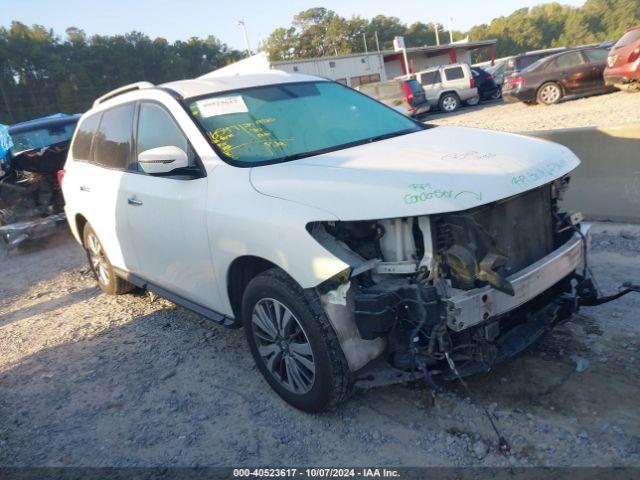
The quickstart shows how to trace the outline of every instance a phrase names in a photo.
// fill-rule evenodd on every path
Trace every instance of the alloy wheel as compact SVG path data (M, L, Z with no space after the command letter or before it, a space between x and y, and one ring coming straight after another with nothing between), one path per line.
M457 109L458 103L455 97L451 96L447 96L443 101L443 109L448 112L451 112Z
M108 266L108 261L103 249L97 237L94 233L90 233L87 237L87 247L91 264L100 282L105 285L108 285L110 281L110 276Z
M310 391L313 385L315 377L315 364L311 346L302 326L293 313L283 304L273 298L265 298L256 303L252 313L251 323L253 336L260 356L270 375L281 385L288 390L296 394L304 394Z
M561 94L560 90L558 86L553 84L549 84L544 86L540 92L540 99L546 104L552 104L557 102L560 98Z

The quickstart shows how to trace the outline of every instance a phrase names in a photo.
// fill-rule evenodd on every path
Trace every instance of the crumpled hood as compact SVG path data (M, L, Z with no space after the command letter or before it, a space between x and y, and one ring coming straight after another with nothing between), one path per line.
M555 143L518 135L470 128L442 126L411 134L285 163L252 168L250 179L255 189L265 195L277 197L323 210L342 220L365 220L414 216L464 210L512 196L545 184L568 173L579 165L580 161L568 148Z

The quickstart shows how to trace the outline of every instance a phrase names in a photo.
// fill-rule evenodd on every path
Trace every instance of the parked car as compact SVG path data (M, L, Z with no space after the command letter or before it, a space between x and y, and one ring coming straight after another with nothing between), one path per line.
M366 366L379 357L398 373L415 372L447 378L489 371L494 364L519 353L570 316L580 304L576 296L587 280L575 273L586 254L588 230L577 217L561 212L558 197L569 186L565 176L581 163L565 146L517 135L458 127L425 125L343 85L313 76L271 73L176 81L156 87L144 81L101 96L81 119L60 177L69 227L85 252L100 289L109 294L124 294L136 286L148 289L227 327L244 327L250 351L267 382L283 399L299 409L318 412L345 400L355 381L368 377Z
M410 116L417 117L426 113L431 109L425 95L420 85L415 79L395 79L390 81L382 82L370 83L357 86L355 89L375 99L388 106L404 111Z
M636 89L640 88L640 24L628 30L612 48L608 56L607 62L607 66L604 72L604 78L606 86L613 86L623 89Z
M26 240L43 237L53 232L58 224L64 221L63 206L64 202L57 179L57 173L64 165L70 142L80 116L76 115L57 114L12 125L7 130L11 147L4 158L0 160L0 251L12 248Z
M492 75L487 71L481 68L473 67L472 72L476 87L478 89L479 99L482 100L495 100L501 98L502 94L501 89L496 83ZM474 101L468 102L468 104L473 105Z
M505 76L505 62L496 62L494 66L481 67L486 71L492 76L494 81L499 88L501 88L504 82Z
M527 103L542 103L548 105L557 103L566 96L582 94L595 94L612 90L605 85L603 77L608 51L608 46L591 46L565 51L539 60L521 72L518 76L507 79L503 87L503 95L506 100L521 101Z
M432 107L436 107L442 111L449 113L458 109L464 102L477 104L479 98L478 93L471 70L468 64L463 63L449 65L430 68L416 73L415 77L422 86L425 92L427 100Z
M504 70L503 72L505 83L508 78L517 76L525 69L541 59L561 52L567 50L566 47L559 47L557 48L545 49L526 52L509 58L504 63Z

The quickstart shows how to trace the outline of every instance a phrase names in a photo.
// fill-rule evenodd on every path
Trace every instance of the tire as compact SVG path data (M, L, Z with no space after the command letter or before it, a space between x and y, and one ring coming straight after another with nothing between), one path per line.
M546 105L551 105L556 104L562 99L563 95L561 86L555 82L547 82L541 86L538 90L537 95L537 101Z
M242 302L242 316L246 336L251 352L260 371L269 384L281 398L294 407L307 412L318 412L331 409L349 396L353 383L347 363L335 333L325 313L315 292L303 291L297 283L282 270L275 268L266 271L255 277L246 287Z
M118 295L127 293L133 289L134 285L118 276L108 258L96 234L91 225L87 223L83 230L83 244L89 264L99 286L104 293L111 295Z
M460 100L458 96L454 93L446 93L440 98L439 103L439 109L447 113L452 113L460 107Z
M470 99L465 102L467 106L477 106L480 102L480 98L481 97L477 96Z
M501 89L497 89L490 97L490 99L495 100L502 98L502 93Z

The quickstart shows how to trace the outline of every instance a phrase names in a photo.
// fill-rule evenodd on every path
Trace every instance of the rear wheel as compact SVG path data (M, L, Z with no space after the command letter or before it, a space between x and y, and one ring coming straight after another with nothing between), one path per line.
M449 113L453 112L459 108L460 104L460 100L458 96L454 93L445 93L441 98L439 102L439 106L440 110Z
M561 100L562 96L562 91L561 86L554 82L549 82L542 85L538 91L537 96L538 102L548 105L556 104Z
M469 106L475 106L479 104L480 102L480 97L478 96L474 97L473 97L467 100L466 103Z
M259 275L250 282L243 295L242 314L246 337L253 357L263 376L280 397L293 406L304 411L315 412L329 409L346 398L351 390L351 378L347 363L336 336L316 295L302 290L296 282L280 269L271 269Z
M90 266L101 290L106 293L112 295L117 295L127 293L133 289L134 285L117 276L112 265L109 260L101 243L92 227L87 223L84 228L83 233L83 243Z

